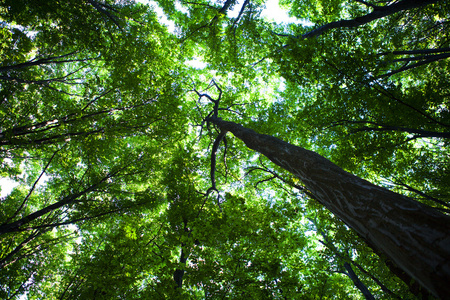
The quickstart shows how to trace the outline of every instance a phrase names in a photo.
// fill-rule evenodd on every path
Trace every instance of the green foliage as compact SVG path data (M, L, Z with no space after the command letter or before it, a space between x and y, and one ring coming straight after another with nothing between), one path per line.
M353 29L335 28L308 40L300 36L319 26L343 19L352 19L370 13L374 9L360 1L281 1L292 16L315 25L269 23L260 14L266 5L261 1L156 1L168 19L176 24L176 32L171 34L153 7L131 1L51 1L3 0L0 6L0 175L20 184L0 201L0 298L5 299L238 299L363 299L342 265L348 262L376 299L413 298L411 281L404 283L387 267L384 256L377 254L349 228L316 202L292 175L276 167L229 134L218 149L215 170L216 190L212 188L210 151L218 132L204 120L215 105L200 93L220 101L219 116L317 152L351 172L448 213L450 192L449 129L449 4L445 1L393 14ZM208 64L203 68L188 65L194 57ZM181 275L182 284L179 288L174 277ZM230 8L238 12L230 18Z

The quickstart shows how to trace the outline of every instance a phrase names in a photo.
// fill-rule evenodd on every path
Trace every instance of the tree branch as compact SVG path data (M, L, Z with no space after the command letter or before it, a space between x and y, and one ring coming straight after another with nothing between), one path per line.
M409 70L423 65L438 61L450 57L450 53L444 53L439 55L427 56L423 61L410 65L406 65L396 70L388 72L388 73L378 76L378 78L384 78L389 77L395 74Z
M335 126L349 124L370 124L376 127L370 127L365 125L361 127L357 128L351 130L351 133L355 133L365 131L390 131L403 132L412 134L416 134L416 138L446 138L446 139L450 138L450 132L439 132L420 129L410 128L401 126L397 126L387 125L371 121L367 121L361 120L363 121L341 120L343 121L334 122L332 126Z
M450 208L450 204L447 203L441 200L437 199L422 192L416 189L411 186L404 183L400 181L394 181L393 183L396 185L402 186L402 187L406 188L406 190L413 192L425 198L441 205L445 207Z
M389 54L396 55L403 55L422 54L429 54L446 52L450 52L450 48L441 48L437 49L430 49L410 50L405 50L386 52L378 53L378 55L391 55Z
M22 231L20 227L33 221L39 218L64 206L73 202L78 198L96 189L106 181L111 178L117 175L122 169L118 169L117 171L111 172L104 177L96 183L81 191L67 196L60 200L46 207L32 213L14 222L0 225L0 235L11 232Z
M239 21L240 19L241 18L246 6L249 4L249 0L245 0L242 6L238 15L232 25L232 28L234 28Z
M58 152L62 149L63 149L64 145L61 148L55 151L45 166L39 176L35 181L33 185L29 191L27 195L24 199L21 204L12 216L5 221L4 224L5 224L9 222L15 218L24 207L26 207L26 203L30 196L34 190L37 184L44 174L48 168L51 162Z
M119 23L120 19L116 16L112 14L108 11L105 9L113 10L111 11L118 12L114 8L110 6L99 2L94 0L86 0L87 2L93 6L96 10L102 14L104 14L109 19L120 29L122 29L122 27Z
M408 10L419 7L434 3L441 0L403 0L382 7L369 5L373 7L374 11L370 13L363 16L348 20L341 20L333 22L326 24L304 34L296 37L299 38L303 38L304 39L313 37L318 36L329 30L339 28L352 28L360 26L381 18L391 15L404 10ZM360 2L365 4L365 2L357 1Z
M74 51L67 54L35 60L36 58L24 63L21 63L13 65L0 67L0 72L2 72L34 66L50 64L54 63L55 64L71 62L77 62L89 60L93 59L94 58L84 59L60 60L56 60L62 58L78 53L78 51Z

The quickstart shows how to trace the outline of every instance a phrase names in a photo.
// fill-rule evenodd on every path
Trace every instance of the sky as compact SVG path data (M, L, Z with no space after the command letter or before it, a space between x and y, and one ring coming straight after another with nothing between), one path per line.
M262 16L267 18L268 20L273 21L277 23L300 23L301 21L295 18L289 17L286 10L281 8L279 4L278 0L269 0L265 2L266 8L262 12ZM156 12L161 19L161 21L167 25L170 31L174 32L174 26L173 22L169 21L163 14L162 10L157 5L155 1L145 0L135 0L142 3L148 3L154 7ZM234 6L232 10L227 12L229 17L237 17L244 1L245 0L237 0L237 4ZM176 5L178 9L182 10L181 5ZM178 0L176 4L179 4Z
M1 198L5 197L11 192L14 187L18 185L17 183L12 180L8 178L0 178L0 186L1 190L0 195ZM3 164L11 164L12 162L12 161L6 158L5 160L4 158Z

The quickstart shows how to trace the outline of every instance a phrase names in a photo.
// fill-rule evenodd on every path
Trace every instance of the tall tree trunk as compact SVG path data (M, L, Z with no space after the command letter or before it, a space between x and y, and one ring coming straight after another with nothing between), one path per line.
M176 284L176 288L182 288L183 278L185 272L183 269L179 269L177 268L174 273L173 277ZM180 258L179 262L184 265L186 264L187 258L187 257L184 252L183 247L185 246L183 242L181 251Z
M352 280L355 285L361 292L365 298L367 300L375 300L374 296L372 295L367 287L359 278L353 270L350 264L346 262L344 263L344 267L347 271L346 275Z
M359 234L378 250L391 259L394 263L436 296L444 298L450 295L450 230L450 217L441 213L430 207L406 197L370 183L345 171L327 159L313 152L288 143L274 137L257 133L236 123L225 121L213 115L208 121L215 124L223 130L231 132L240 139L250 148L266 156L274 163L292 173L300 179L317 200Z

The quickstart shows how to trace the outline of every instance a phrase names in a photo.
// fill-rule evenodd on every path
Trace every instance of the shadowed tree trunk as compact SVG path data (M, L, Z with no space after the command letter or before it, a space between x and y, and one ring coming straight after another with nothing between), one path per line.
M214 115L207 120L218 126L223 131L229 131L244 142L246 146L266 156L274 163L292 173L300 179L317 200L359 234L378 250L387 256L399 267L435 295L444 298L450 294L450 229L450 217L445 215L430 207L404 196L375 185L345 171L327 159L313 152L288 143L274 137L257 133L238 124L222 120Z
M344 265L344 267L347 271L346 275L352 280L355 285L361 292L367 300L375 300L375 299L368 289L367 286L364 285L356 274L349 263L345 262Z
M173 277L177 288L182 288L183 278L185 272L183 269L179 269L177 268L174 273ZM185 254L183 249L184 245L185 244L182 244L181 255L180 253L180 258L179 262L184 265L185 265L187 260L187 256Z
M176 284L176 288L182 288L183 281L183 277L185 273L185 269L178 269L178 268L174 271L173 278ZM186 245L185 243L181 243L181 250L180 257L179 261L181 265L185 266L187 261L188 255L184 250L184 248ZM188 222L187 219L183 218L184 229L183 230L188 233L189 231L187 225Z

